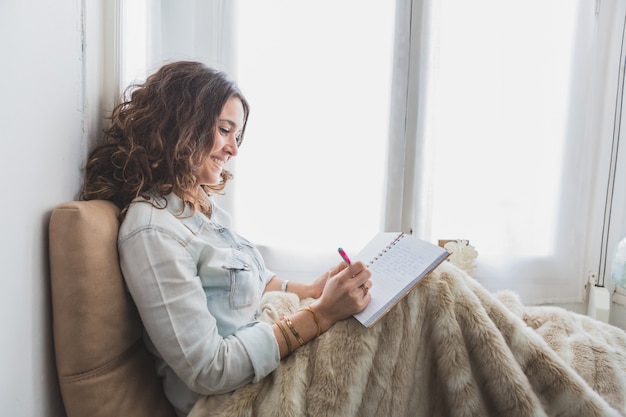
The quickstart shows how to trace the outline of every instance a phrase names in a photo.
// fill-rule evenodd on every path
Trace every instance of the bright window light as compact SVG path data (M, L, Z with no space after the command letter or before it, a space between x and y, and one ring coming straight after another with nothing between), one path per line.
M441 239L467 238L479 249L481 259L496 264L504 259L551 256L559 245L557 239L567 239L566 235L557 235L560 213L568 213L561 205L566 183L563 179L565 157L572 156L572 142L566 142L566 136L575 137L576 131L568 131L571 115L572 73L579 4L564 0L502 2L498 0L444 0L438 4L439 23L434 31L433 77L429 92L427 131L431 170L431 235Z
M122 43L120 89L123 91L128 85L145 80L146 75L147 61L148 29L147 31L148 8L147 0L137 0L127 1L121 0L121 18L122 31L121 29Z
M234 195L234 218L237 229L255 243L277 249L293 249L309 253L331 253L338 245L357 252L381 227L388 133L395 2L371 0L293 2L287 1L240 1L237 20L237 80L252 107L245 139L235 164L235 179L227 192Z

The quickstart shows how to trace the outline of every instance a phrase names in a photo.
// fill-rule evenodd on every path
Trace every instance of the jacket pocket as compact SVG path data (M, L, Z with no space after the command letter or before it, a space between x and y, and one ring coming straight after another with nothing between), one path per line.
M260 300L261 293L257 268L245 260L237 257L233 257L222 265L222 268L228 271L230 278L230 307L233 309L240 309L252 306Z

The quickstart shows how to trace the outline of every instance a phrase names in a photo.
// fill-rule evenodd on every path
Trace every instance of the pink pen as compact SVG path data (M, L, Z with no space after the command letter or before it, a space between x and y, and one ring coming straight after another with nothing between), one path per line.
M338 251L340 255L343 259L345 263L349 266L351 265L351 262L349 258L345 252L340 246L338 249Z

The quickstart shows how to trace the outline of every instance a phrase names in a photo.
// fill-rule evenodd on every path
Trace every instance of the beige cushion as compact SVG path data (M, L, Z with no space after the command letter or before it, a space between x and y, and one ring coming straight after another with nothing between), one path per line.
M119 223L117 218L118 210L112 203L104 201L77 201L61 204L53 210L49 225L49 244L55 356L62 395L68 417L175 416L174 411L164 396L160 382L155 373L152 358L142 343L142 327L134 305L125 288L119 267L116 243Z

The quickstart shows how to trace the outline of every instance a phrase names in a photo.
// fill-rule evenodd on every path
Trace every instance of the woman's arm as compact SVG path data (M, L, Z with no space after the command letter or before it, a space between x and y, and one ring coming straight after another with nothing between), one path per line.
M300 299L313 298L320 298L324 286L315 285L314 283L308 283L290 280L286 281L286 291L288 292L295 293ZM282 286L285 281L275 276L266 285L264 292L275 291L282 291ZM326 280L330 275L330 271L325 274Z
M346 264L342 262L328 271L322 274L310 283L288 280L285 291L295 293L301 299L312 298L316 299L320 297L328 279L346 268ZM274 276L266 285L264 292L273 291L282 291L282 286L285 281L277 276Z
M291 281L287 287L287 291L296 293L302 298L301 294L315 294L318 286L322 285L319 298L307 308L300 311L288 317L284 317L272 326L280 351L281 358L286 356L327 330L335 323L363 310L371 300L371 296L364 287L370 288L372 284L370 280L371 273L362 262L356 262L350 266L339 265L320 277L310 284L294 283L299 284L291 288ZM279 290L283 281L275 276L266 287L265 291Z

